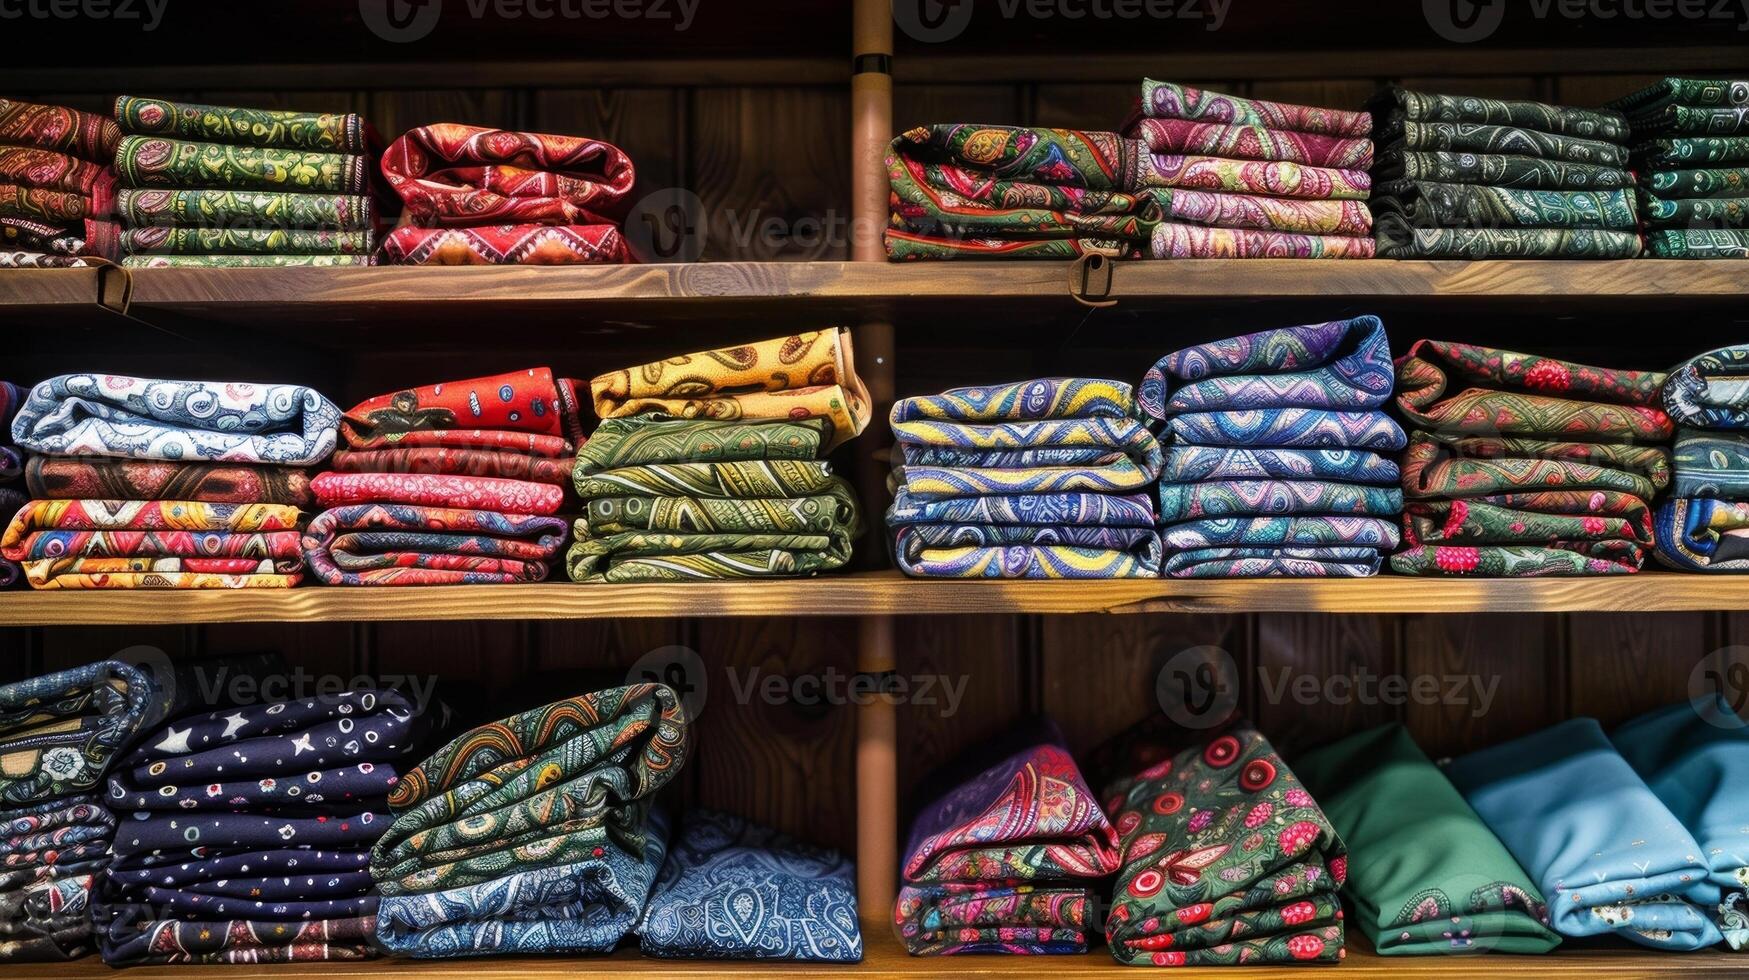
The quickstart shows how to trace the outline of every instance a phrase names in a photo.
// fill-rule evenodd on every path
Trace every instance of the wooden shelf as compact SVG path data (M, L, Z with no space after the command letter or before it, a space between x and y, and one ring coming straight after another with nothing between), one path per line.
M1322 612L1326 613L1687 612L1749 609L1749 577L1689 575L1652 571L1633 576L1600 578L1448 580L1386 575L1363 579L1029 581L921 580L886 571L787 580L656 583L614 585L555 582L521 585L384 588L307 586L289 590L192 591L152 590L6 592L0 595L0 626L169 624L243 622L505 620L1005 614Z
M643 957L633 946L605 957L487 957L444 961L376 960L357 963L306 963L226 966L130 968L127 975L148 978L195 975L221 980L281 980L292 977L377 978L560 977L625 975L653 978L700 978L745 975L821 978L965 977L970 978L1136 978L1144 968L1117 965L1103 947L1078 956L990 956L910 957L880 922L864 925L865 960L856 965L670 960ZM1499 954L1420 957L1380 957L1354 940L1348 955L1333 974L1301 966L1249 966L1237 970L1244 980L1300 980L1313 976L1471 980L1482 975L1589 980L1636 980L1648 977L1742 977L1743 955L1725 951L1664 953L1612 942L1532 957ZM93 956L70 963L10 966L7 974L25 980L107 980L117 975ZM1173 969L1170 976L1234 977L1234 967Z

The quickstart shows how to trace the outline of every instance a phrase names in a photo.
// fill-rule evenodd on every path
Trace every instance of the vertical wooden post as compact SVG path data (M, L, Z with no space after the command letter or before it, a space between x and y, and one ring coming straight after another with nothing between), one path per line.
M892 82L893 24L889 0L855 0L853 17L852 134L852 187L851 256L854 261L885 262L881 236L888 210L888 184L882 157L892 135ZM861 914L870 922L891 921L898 865L897 707L883 697L858 708L856 757L858 900ZM869 546L876 555L884 554L880 516L885 498L886 452L892 442L886 419L895 395L894 366L895 340L891 323L866 321L858 326L855 340L859 370L869 388L876 419L861 439L858 473L862 504L875 507L868 520L876 528ZM878 675L895 670L894 623L890 617L865 617L858 622L857 670Z

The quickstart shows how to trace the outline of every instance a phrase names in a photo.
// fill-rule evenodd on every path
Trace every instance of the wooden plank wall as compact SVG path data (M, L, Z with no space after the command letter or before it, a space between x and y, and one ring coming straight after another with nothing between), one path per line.
M1164 665L1183 649L1223 650L1240 677L1239 706L1289 749L1383 720L1402 719L1435 755L1478 747L1571 715L1592 714L1610 723L1683 695L1698 664L1749 666L1749 615L1333 616L1270 614L1241 616L965 617L902 620L898 631L901 675L941 675L964 690L961 700L909 705L901 712L901 779L906 789L965 746L1031 713L1052 714L1077 751L1089 748L1157 708L1156 681ZM688 800L738 809L797 833L848 849L854 846L853 712L791 702L735 704L727 671L788 678L852 669L854 622L829 618L803 621L692 621L604 623L342 624L0 630L5 678L70 666L143 642L177 655L274 650L318 673L438 675L462 719L478 721L617 679L646 651L676 645L696 649L709 669L711 693L681 790ZM835 259L847 257L843 238L822 243L735 235L763 218L841 220L849 198L845 87L751 87L330 91L314 77L273 90L141 92L217 103L363 112L386 137L426 122L447 121L598 136L626 148L640 169L640 194L685 187L698 194L708 226L706 259ZM1115 126L1136 91L1130 84L965 84L896 87L896 126L949 120L1096 127ZM1377 675L1478 676L1495 690L1488 712L1461 704L1303 703L1267 694L1283 678L1350 676L1361 670ZM1427 89L1594 104L1643 84L1650 76L1404 78ZM968 362L1011 378L1055 371L1051 352L993 344L954 358L934 352L899 361L901 395L963 383ZM1330 78L1261 81L1194 79L1229 92L1337 106L1358 106L1384 79L1339 73L1354 68L1333 57ZM369 393L372 379L410 368L385 354L351 359L342 386ZM102 110L113 93L62 91L6 94Z

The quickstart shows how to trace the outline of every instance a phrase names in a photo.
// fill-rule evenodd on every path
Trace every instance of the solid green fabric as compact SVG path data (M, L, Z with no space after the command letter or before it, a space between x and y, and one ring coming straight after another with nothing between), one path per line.
M1350 850L1346 895L1354 913L1348 922L1364 933L1381 955L1422 955L1465 952L1545 953L1559 944L1561 938L1547 924L1548 912L1542 895L1510 854L1400 724L1389 724L1344 738L1298 759L1293 767Z

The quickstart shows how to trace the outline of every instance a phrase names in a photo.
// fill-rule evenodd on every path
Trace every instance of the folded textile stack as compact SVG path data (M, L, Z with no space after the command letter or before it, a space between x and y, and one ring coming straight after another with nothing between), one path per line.
M1423 93L1392 87L1375 98L1372 108L1378 154L1374 164L1372 205L1380 258L1632 258L1640 252L1633 175L1628 169L1628 124L1618 113L1536 103Z
M1544 953L1558 945L1561 937L1549 928L1548 909L1540 891L1439 769L1431 762L1402 725L1393 723L1352 735L1296 759L1293 769L1320 803L1333 828L1350 849L1345 895L1357 917L1348 919L1381 955L1427 955L1462 952Z
M17 486L26 468L24 451L10 444L13 421L24 400L24 392L11 382L0 381L0 525L8 524L27 499L26 493ZM0 589L13 587L22 580L22 571L17 562L0 557Z
M1552 928L1564 936L1581 937L1613 933L1648 946L1687 951L1718 943L1723 936L1705 912L1715 910L1721 891L1693 835L1619 754L1594 718L1576 718L1536 733L1460 757L1446 770L1453 784L1549 899Z
M1089 932L1098 928L1096 881L1117 870L1117 834L1088 787L1053 723L1025 727L971 751L934 778L945 790L921 809L913 824L902 867L903 882L894 913L900 937L912 955L979 953L1045 954L1086 952Z
M304 571L296 534L309 496L307 478L299 469L325 458L334 446L338 409L313 389L296 385L152 380L111 375L60 375L34 387L12 423L14 442L36 453L25 471L33 499L15 514L0 541L0 556L20 563L33 588L270 588L297 585Z
M1709 870L1708 882L1717 892L1706 894L1697 908L1714 923L1733 950L1749 950L1749 827L1742 818L1749 810L1749 722L1734 713L1723 698L1682 702L1648 713L1621 726L1611 735L1613 745L1700 845Z
M1749 258L1749 80L1712 80L1668 78L1608 105L1626 116L1632 135L1632 158L1639 177L1639 198L1648 254L1658 258Z
M403 778L389 799L397 817L375 847L370 869L383 894L377 926L378 941L394 954L423 958L525 953L608 952L634 927L665 856L668 821L650 796L673 777L686 758L688 721L676 693L661 684L640 684L583 695L522 713L460 735Z
M1150 250L1153 258L1371 258L1375 251L1367 197L1372 183L1367 171L1373 160L1370 114L1243 98L1147 78L1144 82L1138 111L1125 127L1125 135L1139 140L1150 161L1143 185L1167 189L1157 192L1165 212L1151 234Z
M1175 753L1144 727L1116 739L1100 753L1124 761L1111 763L1122 775L1104 791L1121 836L1121 865L1106 926L1110 949L1118 962L1131 965L1198 966L1340 961L1346 953L1341 906L1336 894L1346 876L1346 848L1313 798L1259 732L1241 720Z
M302 536L302 553L315 575L328 585L486 584L543 580L564 542L566 523L555 515L563 506L577 444L583 441L576 384L543 367L383 394L356 405L339 420L346 448L334 453L331 471L316 476L311 487L321 509Z
M854 864L834 850L804 844L730 813L695 809L686 815L637 927L641 950L648 955L677 958L750 959L816 962L861 962L864 949L857 912Z
M1150 80L1144 83L1141 113L1125 133L941 123L908 131L894 141L886 159L891 189L891 225L884 240L891 259L988 258L1061 258L1096 253L1126 258L1239 257L1363 258L1373 255L1366 169L1371 153L1368 116L1230 97Z
M147 670L117 661L106 661L0 686L0 754L7 762L0 776L0 963L71 959L91 952L93 943L89 901L96 879L108 862L115 819L103 805L103 777L114 759L145 729L159 723L171 704L159 679Z
M1391 557L1392 570L1402 574L1503 576L1507 577L1637 573L1653 542L1652 500L1670 481L1671 420L1658 405L1664 374L1600 368L1466 344L1421 340L1397 361L1397 404L1413 428L1403 464L1405 550Z
M31 267L76 267L86 265L86 257L115 258L119 245L119 230L114 222L115 178L112 168L121 134L112 118L65 108L0 98L0 268Z
M120 240L124 266L346 266L371 264L377 222L370 185L374 131L356 114L321 114L212 106L121 95L116 102L116 116L123 135L116 154L117 210L125 229Z
M602 422L578 454L573 484L584 505L567 558L570 578L581 583L809 575L844 566L862 526L854 490L832 472L824 454L859 434L871 419L869 396L855 370L849 331L835 327L726 349L685 355L602 375L590 382L595 409Z
M1147 489L1159 475L1162 450L1139 415L1131 387L1123 382L1075 378L1052 378L987 387L965 388L897 401L890 415L899 455L890 481L895 498L886 516L899 566L909 575L930 577L1061 578L1148 577L1158 575L1160 544Z
M1677 426L1671 492L1658 506L1655 517L1657 556L1667 566L1684 571L1749 573L1749 344L1715 349L1683 363L1670 373L1662 393L1663 407Z
M635 174L631 160L619 149L605 142L579 137L512 132L455 124L436 124L411 130L392 143L382 158L382 173L404 202L403 223L383 240L386 263L419 265L594 264L633 262L619 228L630 207Z
M1180 350L1161 359L1143 379L1140 400L1143 411L1164 425L1169 441L1159 487L1159 516L1166 553L1164 573L1172 577L1367 576L1377 572L1384 554L1396 548L1403 501L1396 462L1380 454L1399 450L1406 444L1403 429L1380 409L1390 397L1394 379L1388 341L1379 317L1362 316L1349 320L1270 330Z
M369 870L370 848L389 826L386 799L432 729L438 711L421 711L393 690L354 690L331 695L217 710L171 719L114 768L109 781L109 807L125 817L92 909L104 960L109 965L272 962L361 959L375 954L372 942L378 898Z

